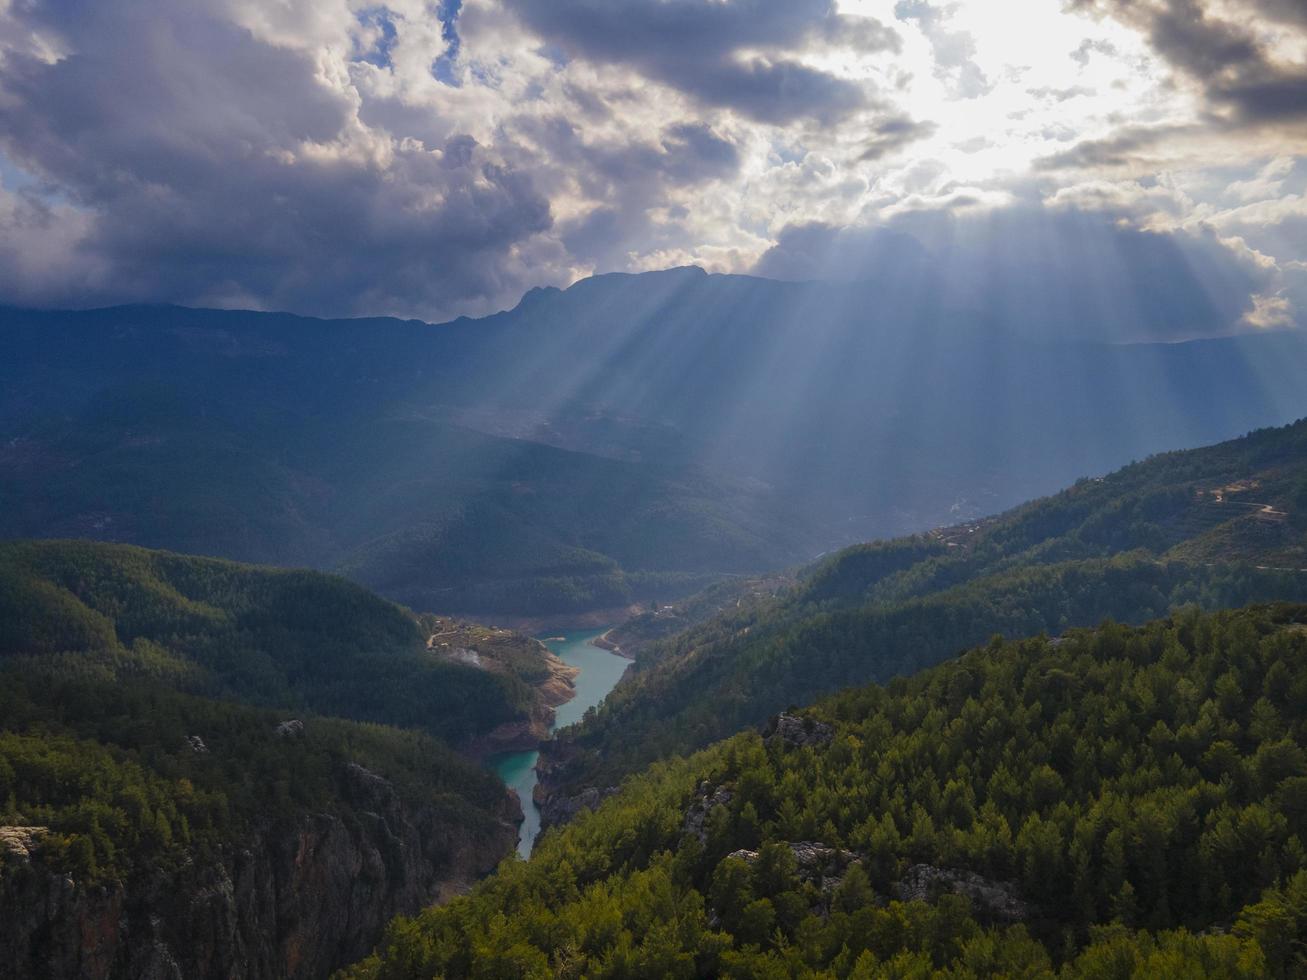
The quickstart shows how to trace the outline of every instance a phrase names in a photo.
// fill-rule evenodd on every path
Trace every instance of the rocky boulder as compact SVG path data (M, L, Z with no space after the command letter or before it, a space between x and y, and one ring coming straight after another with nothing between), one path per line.
M723 786L712 787L705 780L699 786L687 809L683 822L683 832L697 838L702 844L707 838L706 822L710 812L717 806L728 806L733 798L733 791Z
M770 720L763 733L764 741L769 747L779 745L785 748L821 747L830 743L834 736L834 730L832 726L809 717L799 716L785 712Z
M602 788L588 787L575 795L547 794L538 782L534 791L534 799L540 812L542 830L567 823L582 811L596 809L605 800L616 793L618 788L614 786Z
M979 918L1008 923L1025 921L1031 916L1030 906L1020 898L1013 884L994 881L968 871L942 868L926 864L917 864L909 868L903 879L894 886L895 896L902 901L930 901L945 893L961 894L970 901L974 912Z
M794 855L800 880L814 885L824 892L833 891L840 883L849 866L861 860L852 852L813 841L794 842L786 842ZM758 851L742 849L729 854L727 858L734 858L752 865L758 858Z

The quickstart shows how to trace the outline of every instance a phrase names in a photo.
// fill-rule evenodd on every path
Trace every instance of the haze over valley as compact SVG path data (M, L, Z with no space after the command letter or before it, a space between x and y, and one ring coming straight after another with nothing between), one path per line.
M1307 414L1300 371L1307 345L1296 331L1155 345L1035 340L997 322L933 308L923 300L866 284L788 283L683 270L585 280L564 292L535 291L509 313L439 325L383 320L320 321L251 313L136 306L69 314L11 311L1 424L0 484L9 500L0 527L9 536L78 536L340 572L416 608L524 617L611 608L686 595L718 577L782 569L844 544L974 519L1160 450L1200 445Z

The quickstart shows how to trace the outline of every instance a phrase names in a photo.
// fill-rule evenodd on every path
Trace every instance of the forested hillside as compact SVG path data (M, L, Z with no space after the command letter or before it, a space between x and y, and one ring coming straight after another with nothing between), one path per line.
M74 542L19 542L0 545L0 908L0 960L14 977L72 976L319 977L370 948L388 917L417 908L484 875L513 846L518 809L499 780L418 728L461 742L536 708L535 692L519 677L446 662L427 648L422 624L407 612L345 581L314 573L264 569L120 546Z
M266 709L184 694L134 672L73 671L65 664L17 664L10 660L0 670L0 905L0 951L7 977L35 980L49 976L317 978L367 952L390 917L417 909L483 876L513 846L517 809L497 779L427 736L376 725Z
M549 746L550 790L566 794L582 786L606 786L655 759L700 747L780 710L846 686L911 673L998 633L1013 637L1091 625L1106 617L1141 623L1185 602L1216 609L1259 600L1307 598L1307 421L1204 449L1164 454L996 517L915 537L850 547L806 569L795 586L772 600L742 604L664 641L643 648L636 665L596 714Z
M433 625L345 580L312 572L274 569L92 542L39 541L0 543L0 664L58 675L151 680L185 692L294 711L306 711L421 729L458 745L507 723L527 720L539 706L538 685L547 651L528 640L536 655L503 657L503 670L485 670L451 660L426 646Z
M996 640L946 664L891 684L853 689L687 758L667 761L626 782L617 797L543 838L529 863L510 862L468 897L393 924L376 954L347 973L350 978L606 976L727 977L1295 977L1307 967L1307 605L1204 614L1189 609L1140 629L1111 625L1050 639Z

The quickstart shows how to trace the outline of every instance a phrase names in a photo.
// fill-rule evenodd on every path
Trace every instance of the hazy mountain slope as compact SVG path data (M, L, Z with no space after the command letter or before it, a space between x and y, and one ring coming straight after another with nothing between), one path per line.
M1111 625L1062 638L998 641L905 681L843 692L797 717L789 714L686 759L674 759L631 779L599 809L542 838L529 864L509 864L463 899L394 924L376 954L347 973L353 978L579 975L778 977L1194 976L1239 978L1300 976L1307 928L1307 701L1307 607L1301 605L1202 615L1191 611L1137 630Z
M581 784L602 786L662 755L693 749L780 710L844 686L916 671L998 632L1011 637L1093 624L1105 616L1139 622L1186 602L1214 609L1261 599L1307 598L1307 425L1306 421L1202 450L1166 454L1022 507L997 518L909 539L855 546L810 567L796 586L775 599L735 609L643 650L637 664L591 720L565 734L548 749L552 791L564 793Z
M635 276L598 276L564 290L534 290L508 313L434 326L385 319L332 321L246 312L135 306L79 313L0 310L0 533L13 536L85 535L255 560L340 568L407 601L472 610L565 611L688 592L714 575L775 569L854 540L898 534L996 510L1155 451L1205 443L1307 414L1307 340L1292 331L1184 344L1119 346L1045 342L1008 333L1000 322L920 301L902 303L865 285L779 282L683 269Z
M789 562L809 553L803 522L777 513L767 494L687 470L606 458L478 434L440 420L368 409L311 417L269 408L258 418L242 418L244 399L193 398L174 388L152 384L105 391L68 419L34 420L0 448L0 536L94 537L262 562L335 568L422 609L543 612L627 603L633 592L656 595L692 589L714 573L746 571Z
M803 500L810 510L882 535L913 519L929 525L960 498L972 508L1011 504L1151 452L1209 442L1307 414L1307 398L1298 384L1307 344L1293 333L1174 345L1107 346L1014 336L1000 323L916 297L909 303L856 284L786 283L683 269L640 276L600 275L565 290L532 293L516 310L487 320L486 359L511 379L486 391L488 403L565 413L569 407L662 423L658 434L677 433L686 452L709 465L760 477ZM567 401L534 395L582 372Z

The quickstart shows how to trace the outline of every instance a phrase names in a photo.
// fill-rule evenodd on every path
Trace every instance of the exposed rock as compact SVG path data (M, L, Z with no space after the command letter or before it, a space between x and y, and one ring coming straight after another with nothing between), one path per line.
M733 798L733 791L723 786L711 787L707 781L702 781L699 786L687 809L683 823L683 832L697 838L701 843L706 842L707 836L706 823L710 812L717 806L728 806Z
M567 664L539 643L547 674L535 687L539 697L524 716L502 723L484 735L464 742L459 746L465 753L478 757L509 751L526 751L540 747L549 740L555 717L555 708L575 697L575 680L580 672L579 668ZM488 661L483 657L483 665Z
M978 917L1007 922L1020 922L1030 917L1030 906L1019 897L1014 886L1009 883L994 881L964 870L945 869L925 864L917 864L909 868L902 880L893 887L896 897L903 901L928 901L943 893L949 892L961 895L969 899Z
M227 980L236 976L256 980L323 978L370 952L390 919L459 893L495 867L517 840L507 797L500 820L476 828L458 824L438 809L406 805L389 781L359 765L348 765L341 776L342 807L259 828L213 855L197 856L180 867L138 872L121 881L85 883L42 866L38 844L43 828L0 828L0 973L8 980L73 977L83 980ZM18 859L20 849L33 857Z
M631 660L635 660L635 653L625 648L618 642L619 628L611 628L591 641L593 645L614 654Z
M576 795L568 796L543 792L541 785L537 783L534 792L534 798L540 813L542 830L561 825L568 822L582 811L595 809L605 800L617 792L618 787L612 786L604 788L588 787Z
M208 748L199 735L192 735L187 737L187 741L192 751L197 754L207 754Z
M838 886L849 866L860 861L856 854L847 850L831 847L820 842L801 841L797 842L786 842L794 855L800 879L813 884L825 892L832 891ZM758 851L740 849L727 856L751 864L758 859Z
M292 719L281 723L276 727L275 732L279 737L286 738L300 738L304 736L305 732L305 727L302 721L296 719Z
M568 664L551 651L545 648L543 658L550 674L537 687L546 705L551 708L555 708L571 700L575 695L575 682L580 673L580 668Z
M41 826L0 826L0 859L7 857L24 862L29 860L32 853L49 833L49 829Z
M803 717L785 712L771 719L763 733L764 741L770 746L779 743L787 748L808 747L820 747L829 743L834 737L834 730L832 726L808 717Z
M857 862L859 858L852 852L813 841L790 842L790 847L794 854L801 873L819 874L825 877L842 874L850 864Z
M575 754L576 746L564 736L549 739L539 743L539 755L536 766L537 782L533 792L533 798L540 813L542 830L558 826L567 822L583 810L592 809L617 792L617 786L597 787L571 781L569 775L577 759Z

